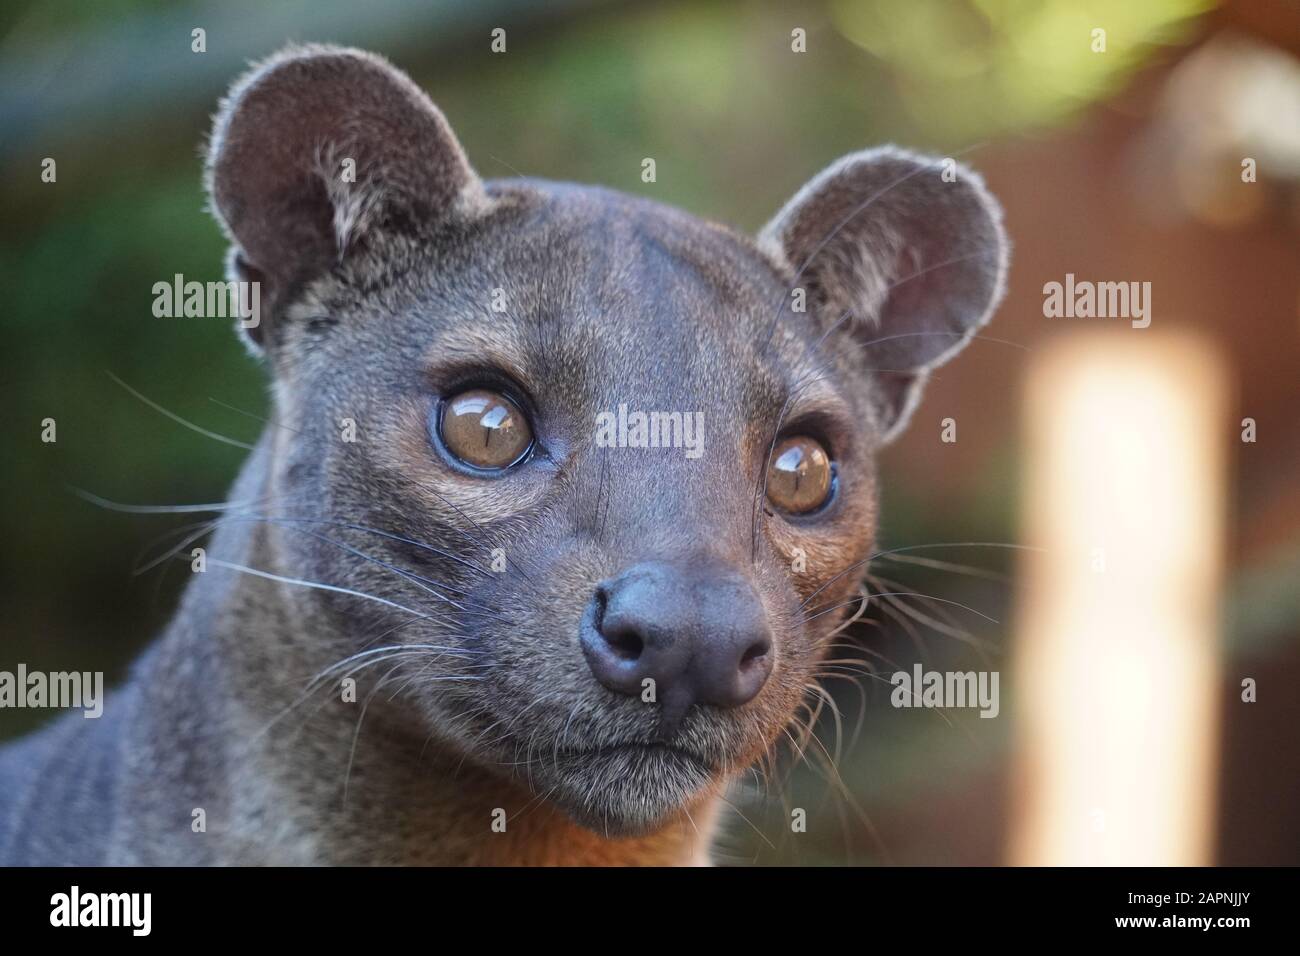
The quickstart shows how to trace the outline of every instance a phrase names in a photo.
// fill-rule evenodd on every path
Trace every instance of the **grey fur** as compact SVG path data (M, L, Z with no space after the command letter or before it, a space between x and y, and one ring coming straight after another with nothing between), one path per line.
M808 247L903 164L925 162L898 152L855 154L830 169L784 209L757 241L654 203L597 188L528 180L481 183L439 113L400 73L370 54L313 46L283 52L237 83L216 120L208 171L214 209L232 241L232 278L262 277L272 311L259 342L274 376L274 416L230 494L233 503L208 546L209 568L190 583L172 624L95 722L69 718L0 752L0 863L206 864L703 862L719 794L730 778L774 748L808 691L840 611L804 622L803 611L841 602L857 588L849 568L869 555L878 512L873 452L900 427L926 369L948 358L988 316L1000 294L1006 250L996 206L970 172L946 199L937 174L862 208L816 256ZM657 708L607 692L590 677L577 643L578 623L596 582L647 559L728 563L749 575L778 637L773 675L757 699L731 711L695 707L666 751L657 747ZM484 377L526 393L542 449L528 465L494 480L459 473L434 454L427 432L435 398ZM833 447L841 479L837 499L817 521L793 522L755 506L775 429L804 423ZM592 416L623 401L644 409L704 411L708 452L699 460L594 447ZM859 331L925 329L926 314L943 317L942 346L883 349L907 382L901 406ZM976 268L896 294L901 261L971 249L965 234L994 250ZM791 312L788 289L805 257L814 293L812 315ZM352 151L361 159L355 191L328 180L333 162ZM400 648L376 666L330 667L378 645ZM357 703L341 700L341 677L357 679ZM791 573L794 548L808 553L808 573ZM487 571L496 547L508 557L505 573ZM340 420L356 422L357 442L341 441ZM506 811L507 833L491 829L497 808ZM196 808L206 813L206 833L192 828ZM837 327L838 309L862 313ZM499 288L508 310L490 309Z

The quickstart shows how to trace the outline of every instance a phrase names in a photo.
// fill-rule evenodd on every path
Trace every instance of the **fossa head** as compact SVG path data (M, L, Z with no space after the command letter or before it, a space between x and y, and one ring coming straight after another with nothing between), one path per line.
M903 428L929 371L953 356L988 318L1000 297L1007 253L997 205L969 170L888 147L847 156L814 178L753 238L650 201L604 189L531 180L482 181L442 115L410 80L380 58L353 50L301 46L265 62L236 85L216 119L208 170L212 207L231 239L230 278L260 283L262 318L249 337L272 371L275 402L265 515L286 575L330 586L293 591L326 660L358 655L358 667L392 647L385 693L450 754L525 785L587 826L609 834L645 832L682 813L769 752L797 718L872 546L877 518L876 451Z

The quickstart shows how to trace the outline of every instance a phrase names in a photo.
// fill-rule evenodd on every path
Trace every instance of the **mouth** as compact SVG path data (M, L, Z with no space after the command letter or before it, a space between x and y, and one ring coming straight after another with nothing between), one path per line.
M639 742L629 742L589 749L560 751L560 757L576 761L618 761L668 770L675 768L688 769L710 775L714 772L712 767L698 754L679 746L662 742L643 743Z
M634 835L652 830L693 803L716 782L717 774L701 756L679 746L657 742L653 743L623 743L582 750L561 750L555 756L556 785L549 797L580 824L613 835Z

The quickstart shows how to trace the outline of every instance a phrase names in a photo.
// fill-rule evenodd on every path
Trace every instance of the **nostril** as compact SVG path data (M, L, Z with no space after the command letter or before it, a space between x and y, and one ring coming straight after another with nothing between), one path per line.
M640 658L644 649L644 640L635 630L628 628L617 628L610 630L601 630L607 644L619 658L633 662Z
M644 649L644 641L635 628L606 621L608 598L607 591L603 587L596 590L594 597L594 611L593 622L595 629L606 645L618 658L628 661L635 661L640 657Z
M744 671L759 663L768 653L771 647L769 640L764 639L753 644L745 651L740 660L739 665L740 670Z

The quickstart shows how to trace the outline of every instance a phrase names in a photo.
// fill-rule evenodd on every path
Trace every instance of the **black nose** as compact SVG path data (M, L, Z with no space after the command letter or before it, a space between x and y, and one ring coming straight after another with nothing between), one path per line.
M762 603L746 578L727 568L680 567L660 562L644 562L598 585L582 622L581 644L594 675L605 687L620 693L645 697L646 678L654 681L654 699L663 706L664 718L675 720L693 703L735 708L755 698L772 671L772 642Z

